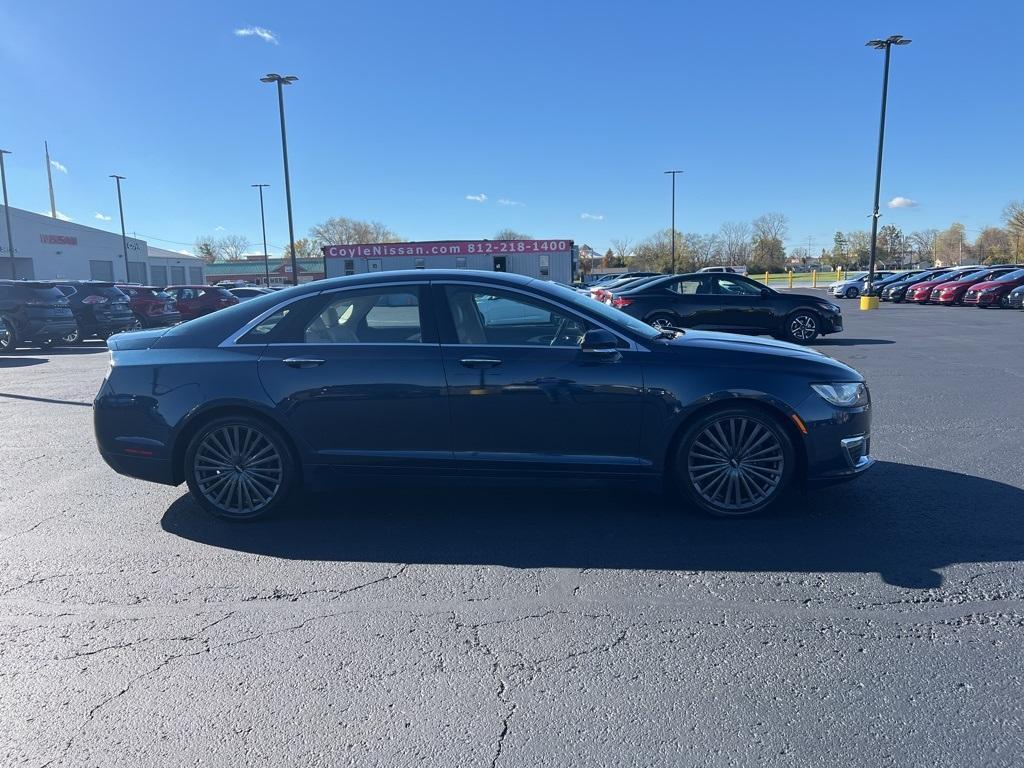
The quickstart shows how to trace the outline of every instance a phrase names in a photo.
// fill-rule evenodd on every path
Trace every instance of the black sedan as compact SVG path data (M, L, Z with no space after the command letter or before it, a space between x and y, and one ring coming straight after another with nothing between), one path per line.
M659 328L693 328L751 334L766 334L797 343L810 343L820 335L835 333L843 330L841 311L837 305L820 297L796 293L781 293L747 277L735 274L711 273L694 273L669 276L614 295L609 303L631 316Z
M951 278L955 272L944 268L923 271L901 280L892 281L885 286L879 295L881 301L887 301L897 303L904 301L908 288L916 284L940 278L948 274Z
M861 374L815 351L785 343L735 335L658 329L556 285L516 275L458 270L416 270L359 275L315 282L252 300L178 326L110 337L111 366L93 404L97 442L106 463L122 474L173 485L184 482L207 511L236 521L280 511L300 484L406 479L502 483L512 478L539 481L671 481L690 503L714 515L743 516L769 508L793 485L852 479L869 467L870 397Z

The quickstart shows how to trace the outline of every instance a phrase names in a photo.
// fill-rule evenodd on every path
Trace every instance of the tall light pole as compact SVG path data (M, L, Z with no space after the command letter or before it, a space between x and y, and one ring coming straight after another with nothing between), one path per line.
M285 117L283 95L283 86L294 83L298 78L294 76L282 76L275 73L270 73L259 79L265 83L276 83L278 95L283 158L286 199L289 233L289 244L293 285L298 285L298 269L294 245L295 241L294 234L289 172L285 123Z
M866 281L864 299L861 303L861 309L872 309L877 308L877 299L872 300L871 294L874 277L876 256L880 190L888 83L891 49L893 45L899 46L911 44L911 40L904 38L900 35L893 35L883 40L869 40L866 45L878 50L884 50L884 63L880 121L875 182L868 277Z
M676 273L676 227L675 223L676 205L676 175L685 172L681 170L668 170L663 173L671 175L672 181L672 202L671 225L671 273Z
M261 221L263 240L263 246L265 265L266 286L269 288L270 275L269 268L269 260L267 250L267 246L264 209L263 188L268 187L268 184L251 184L252 187L258 188L259 193L261 217Z
M9 151L0 149L0 183L2 183L2 188L5 217L8 247L11 266L11 280L16 279L16 265L9 211L9 206L4 163L4 155L11 153Z
M120 182L126 178L116 174L111 174L109 178L114 178L116 183L119 208L123 250L125 262L125 268L126 282L130 282L130 276L128 266L128 253L125 229L121 188Z

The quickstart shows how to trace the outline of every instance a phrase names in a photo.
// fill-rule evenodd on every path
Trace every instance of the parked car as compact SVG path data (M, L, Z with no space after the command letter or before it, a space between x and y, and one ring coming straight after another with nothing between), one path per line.
M810 343L819 336L843 331L841 308L823 298L799 293L781 293L747 277L720 273L694 273L666 277L614 295L610 305L658 328L694 328L750 334L767 334L800 344Z
M130 329L135 323L135 318L130 307L129 297L112 282L87 280L75 280L71 281L54 281L57 287L69 301L77 326L74 330L60 337L61 341L68 344L77 344L89 338L107 339L110 335Z
M656 274L647 276L626 278L613 282L606 286L599 286L590 290L590 297L605 304L610 305L614 293L638 287L648 282L665 277L663 274Z
M940 283L932 288L929 298L930 302L948 306L962 303L968 289L975 284L992 280L1016 270L1012 267L998 267L978 270L944 283Z
M947 275L951 276L955 272L947 268L938 268L924 271L916 275L888 283L880 292L880 300L884 302L889 301L896 303L904 301L907 290L911 286L932 279L944 279Z
M914 284L906 291L904 299L906 302L924 304L929 303L933 289L940 284L957 280L982 268L977 265L966 267L960 267L940 274L929 279Z
M865 290L868 272L861 272L848 276L842 280L831 283L827 288L827 292L836 297L853 299L861 295ZM875 271L875 280L881 280L893 276L895 273L891 271Z
M176 300L164 290L154 286L130 285L117 285L118 289L128 296L130 308L134 316L133 330L173 325L181 320L181 316L176 307Z
M697 271L701 273L710 272L723 272L743 275L747 276L748 272L746 267L741 265L731 265L727 266L711 266L702 268Z
M200 285L183 285L181 286L170 286L165 289L168 294L175 298L177 307L183 321L194 319L216 311L239 303L239 299L231 294L227 289L218 286Z
M274 292L271 289L254 286L247 286L243 287L234 287L227 290L240 301L244 301Z
M659 329L555 285L519 275L460 270L406 271L335 278L261 297L168 330L149 330L110 338L111 366L93 404L97 447L107 463L121 474L173 485L185 482L203 509L234 521L288 510L288 497L302 482L318 485L428 476L435 479L508 482L508 478L663 482L670 478L688 502L714 515L745 516L772 507L792 485L826 483L855 478L870 467L870 395L860 373L811 349L738 335Z
M0 354L12 352L20 346L35 346L47 349L55 340L77 328L74 316L68 301L54 283L45 281L25 280L0 280Z
M1013 290L1007 295L1006 306L1013 309L1024 309L1024 285Z
M908 280L918 275L923 274L926 270L911 270L896 272L884 278L875 280L872 285L870 295L880 297L883 291L890 286L900 282Z
M968 288L963 299L963 304L976 306L980 308L993 307L1001 308L1010 306L1009 296L1015 289L1024 285L1024 267L1008 272L990 280L976 283Z

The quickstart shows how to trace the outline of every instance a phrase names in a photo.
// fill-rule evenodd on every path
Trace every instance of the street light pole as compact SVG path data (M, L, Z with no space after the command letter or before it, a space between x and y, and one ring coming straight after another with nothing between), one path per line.
M125 268L126 282L130 282L130 276L128 266L128 257L122 199L121 188L120 182L126 178L116 174L111 174L110 177L115 179L117 191L122 239L123 251L125 262Z
M289 233L289 244L292 273L292 285L298 285L298 268L294 244L295 244L288 160L283 93L283 86L294 83L298 78L294 76L282 76L274 73L270 73L261 78L261 82L268 83L276 83L278 92L280 123L281 131L286 199Z
M671 225L671 273L675 275L676 269L676 227L675 223L676 205L676 175L685 172L680 170L670 170L663 173L671 175L672 183L672 202Z
M264 209L263 188L268 187L268 184L251 184L252 187L258 188L259 193L261 217L261 221L263 240L263 246L265 266L266 285L269 289L270 274L269 269L269 261L267 247Z
M0 149L0 183L2 183L2 189L8 247L11 266L11 280L16 279L16 265L9 211L9 206L4 163L4 155L11 153L9 151Z
M884 51L883 86L882 92L879 133L876 168L868 277L865 286L865 296L866 302L862 300L862 309L873 309L877 307L877 300L872 301L872 286L874 279L877 245L877 235L879 214L880 190L887 98L887 94L891 49L894 44L900 46L910 44L911 40L905 39L900 35L893 35L883 40L869 40L866 45L875 49Z

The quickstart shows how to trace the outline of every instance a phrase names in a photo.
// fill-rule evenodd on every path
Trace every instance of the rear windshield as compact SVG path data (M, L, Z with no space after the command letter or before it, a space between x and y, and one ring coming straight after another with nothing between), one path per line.
M72 285L70 287L72 291L71 295L77 295L78 297L99 296L113 300L124 299L126 298L125 294L119 289L113 286Z
M17 291L15 295L31 301L51 303L65 302L63 294L55 287L27 287Z

